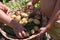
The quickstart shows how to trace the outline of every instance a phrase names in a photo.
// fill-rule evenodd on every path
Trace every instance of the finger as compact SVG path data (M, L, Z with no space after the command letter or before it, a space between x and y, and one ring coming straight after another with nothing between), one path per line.
M8 10L7 13L10 13L11 11L12 10Z
M35 38L39 36L41 34L35 34L37 35L33 35L26 39L30 40Z
M39 37L41 34L42 33L38 33L37 36Z
M14 32L17 37L17 38L21 38L17 31L15 30Z
M23 38L22 34L16 30L14 30L15 33L18 38Z
M27 29L23 28L24 27L20 24L19 23L21 29L22 27L22 30L26 30Z
M38 32L41 32L41 29L39 29Z
M40 28L38 31L39 33L35 36L41 36L42 32L42 30Z
M43 35L43 31L41 31L36 35L38 36L42 36Z
M23 31L22 30L22 35L25 37L27 37L27 34Z
M19 32L19 34L20 38L23 38L22 34Z

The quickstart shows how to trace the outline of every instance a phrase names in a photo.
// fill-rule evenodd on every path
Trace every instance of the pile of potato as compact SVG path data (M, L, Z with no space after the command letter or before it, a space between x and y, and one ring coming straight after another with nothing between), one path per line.
M30 36L37 33L39 29L40 22L39 18L40 20L40 16L36 15L34 17L30 17L30 14L27 14L31 12L28 12L28 13L18 10L13 13L10 13L10 15L8 15L20 24L24 26L26 28L26 32L28 36Z
M28 22L28 15L24 13L20 13L20 14L17 13L10 16L10 17L17 21L18 23L24 25L22 24L27 24Z

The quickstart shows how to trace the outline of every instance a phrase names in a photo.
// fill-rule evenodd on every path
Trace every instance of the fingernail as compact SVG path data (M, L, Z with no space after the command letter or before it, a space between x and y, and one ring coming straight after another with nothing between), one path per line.
M25 38L26 36L26 34L23 30L22 32L23 34Z
M20 38L23 38L22 34L20 32L19 34Z

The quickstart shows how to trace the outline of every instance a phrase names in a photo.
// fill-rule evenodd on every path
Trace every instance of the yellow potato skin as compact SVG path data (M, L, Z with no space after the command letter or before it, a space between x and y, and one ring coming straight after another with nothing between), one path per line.
M24 19L25 18L29 16L25 13L21 13L21 15Z
M30 35L27 31L26 34L28 38Z
M18 23L21 18L21 16L19 14L18 17L17 15L15 19Z
M38 26L34 26L34 30L37 31L39 30Z
M35 30L33 28L31 31L31 34L35 34Z
M33 22L37 25L41 24L39 23L41 22L37 19L34 19Z
M20 19L19 24L22 24L23 26L23 21L21 20Z
M10 17L14 19L15 17L16 19L16 15L11 15Z

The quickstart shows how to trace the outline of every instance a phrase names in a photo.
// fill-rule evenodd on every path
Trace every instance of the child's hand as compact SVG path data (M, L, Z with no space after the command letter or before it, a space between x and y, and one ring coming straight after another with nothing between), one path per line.
M13 29L15 33L18 38L24 38L28 36L26 35L24 27L18 24L18 25L13 28Z

